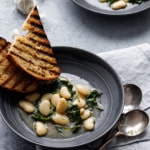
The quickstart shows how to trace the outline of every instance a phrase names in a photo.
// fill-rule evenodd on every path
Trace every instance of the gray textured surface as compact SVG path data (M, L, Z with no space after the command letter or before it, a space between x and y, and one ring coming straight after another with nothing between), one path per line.
M69 0L37 0L39 9L45 29L51 42L51 46L71 46L81 48L96 53L118 49L127 47L147 42L150 43L150 10L140 14L132 16L124 17L112 17L104 16L92 13L85 10L77 6ZM22 15L15 9L14 0L0 0L0 36L7 38L10 41L12 41L12 31L16 28L20 28L26 16ZM1 136L0 145L0 150L23 150L30 149L34 150L34 145L27 142L15 135L5 124L0 117L0 138Z
M106 51L123 48L130 46L147 42L150 42L150 10L140 14L132 16L124 17L112 17L104 16L92 13L85 10L77 6L69 0L37 0L38 4L41 14L43 22L52 46L57 46L61 45L77 47L85 49L94 52L94 53L99 52ZM16 11L15 6L13 2L15 0L0 0L0 8L1 6L0 13L1 13L0 18L0 35L7 38L11 41L12 39L12 32L14 28L20 28L21 25L25 18L25 17Z

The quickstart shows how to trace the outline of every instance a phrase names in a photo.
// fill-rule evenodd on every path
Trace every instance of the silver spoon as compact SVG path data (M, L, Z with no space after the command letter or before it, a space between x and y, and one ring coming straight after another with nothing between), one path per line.
M124 114L130 111L138 108L141 102L142 98L142 92L140 88L136 85L132 84L125 84L124 87L124 96L125 102L124 106L123 113Z
M139 110L133 110L131 111L126 114L121 116L118 122L118 132L114 135L102 145L99 149L100 150L104 150L104 149L108 143L109 143L115 138L120 135L131 136L129 137L134 136L136 136L144 132L147 127L149 122L149 118L147 114L147 113L143 112L145 111Z

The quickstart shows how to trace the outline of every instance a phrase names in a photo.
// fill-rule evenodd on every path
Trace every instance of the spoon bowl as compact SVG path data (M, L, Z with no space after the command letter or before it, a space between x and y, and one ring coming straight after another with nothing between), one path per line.
M142 98L142 92L140 88L136 85L132 84L125 84L124 87L124 97L125 101L124 105L123 114L124 114L130 111L138 108L141 102Z
M132 111L131 111L121 117L118 124L118 129L120 133L120 134L128 136L136 136L144 132L149 122L149 118L147 114L144 111L140 110L134 110Z
M114 135L101 146L99 150L103 150L106 146L109 143L115 138L120 135L131 136L129 137L134 136L136 136L144 132L147 127L149 122L149 118L147 114L147 113L143 112L145 111L139 110L133 110L129 112L128 113L121 116L118 122L118 132Z

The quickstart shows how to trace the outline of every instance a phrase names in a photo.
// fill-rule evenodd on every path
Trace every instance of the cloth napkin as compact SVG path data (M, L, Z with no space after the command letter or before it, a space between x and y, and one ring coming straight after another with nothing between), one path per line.
M145 110L148 114L150 118L150 45L146 43L128 48L101 53L97 54L99 56L105 60L111 65L121 78L122 84L131 83L136 85L140 87L142 91L142 101L140 105L140 109ZM144 150L149 150L150 148L150 125L149 125L146 131L142 134L138 136L134 137L127 137L123 136L119 137L114 140L108 145L107 149L112 150L140 150L144 147Z

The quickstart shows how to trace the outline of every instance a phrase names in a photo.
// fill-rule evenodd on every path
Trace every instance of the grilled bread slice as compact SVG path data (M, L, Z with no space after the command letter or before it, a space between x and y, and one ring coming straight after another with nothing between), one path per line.
M17 36L9 49L8 58L18 66L24 70L26 72L36 78L41 80L52 81L56 80L60 74L60 69L57 64L57 61L55 57L49 41L43 27L38 11L37 7L35 6L32 10L30 14L28 16L22 27L23 30L28 30L28 33L24 36Z
M0 86L7 89L18 92L23 93L33 92L34 91L39 90L39 89L43 83L40 81L39 81L31 76L27 74L27 73L20 69L15 67L13 64L8 61L7 56L8 50L11 44L4 39L5 38L0 37Z

